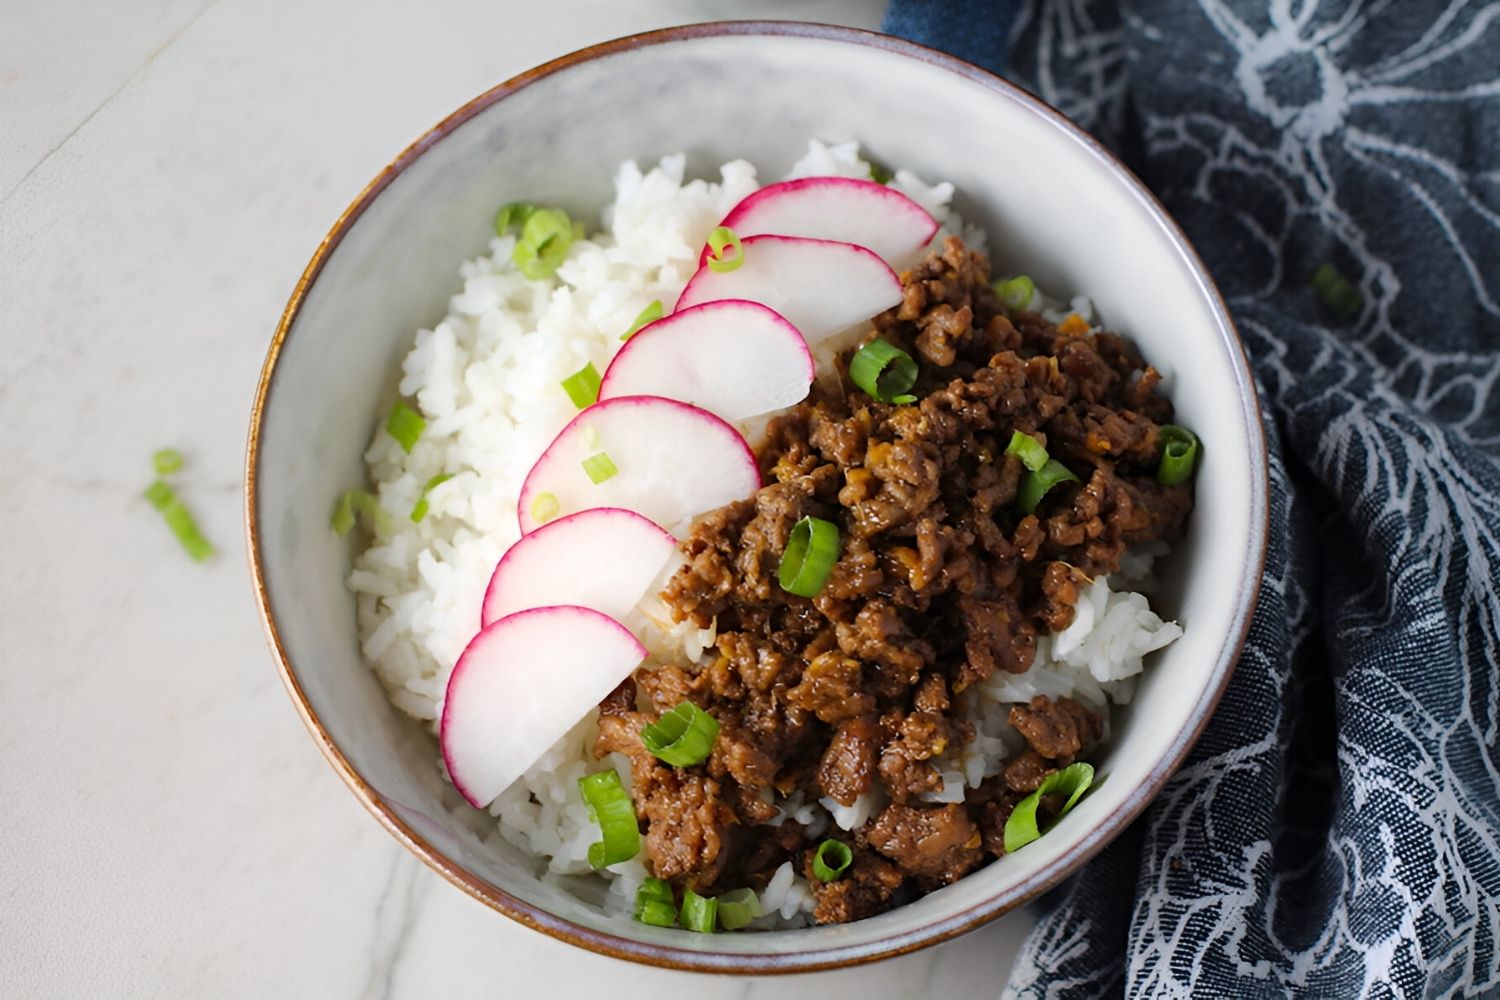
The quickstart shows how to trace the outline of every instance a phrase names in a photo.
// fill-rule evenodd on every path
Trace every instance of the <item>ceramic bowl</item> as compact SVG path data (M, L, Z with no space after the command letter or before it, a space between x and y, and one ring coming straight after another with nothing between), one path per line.
M529 71L467 103L400 155L338 219L297 285L271 346L254 408L245 478L250 558L264 624L286 684L318 745L355 794L395 837L453 884L514 919L577 945L621 958L687 969L755 973L835 967L911 951L972 929L1059 882L1120 832L1156 794L1208 721L1243 641L1261 572L1266 534L1266 467L1260 418L1243 351L1212 282L1178 227L1132 175L1057 111L990 74L931 50L875 34L803 24L732 23L678 28L606 43ZM1090 295L1109 325L1133 336L1148 358L1171 371L1170 390L1181 422L1196 429L1205 444L1190 534L1164 562L1160 606L1187 629L1183 638L1155 657L1097 766L1105 780L1042 840L910 905L853 924L768 933L700 935L605 916L586 881L545 880L441 779L433 737L391 707L357 646L352 594L344 586L352 544L329 531L329 510L340 490L364 480L361 457L416 329L443 316L459 262L486 249L495 205L523 198L597 218L618 162L684 151L698 176L733 158L748 158L774 179L804 152L809 139L860 141L877 160L955 183L962 214L988 228L994 259L1027 271L1042 288Z

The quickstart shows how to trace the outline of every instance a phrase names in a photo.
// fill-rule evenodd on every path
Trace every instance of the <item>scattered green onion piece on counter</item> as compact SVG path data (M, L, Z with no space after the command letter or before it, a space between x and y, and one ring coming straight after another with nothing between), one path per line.
M851 359L849 365L849 376L860 389L880 402L895 403L909 393L918 378L918 366L908 353L883 340L875 339L861 346Z
M889 169L874 163L869 164L870 180L883 185L889 184L893 177L892 173Z
M497 235L503 236L512 225L523 226L533 213L537 211L537 205L523 202L513 202L503 205L497 212L494 227Z
M585 776L578 781L581 793L601 829L602 840L590 845L588 854L589 864L597 870L633 858L640 851L640 838L634 805L613 768Z
M1160 428L1160 436L1163 446L1162 455L1157 472L1158 483L1170 486L1177 485L1192 477L1199 449L1199 441L1195 434L1186 428L1175 425L1165 425Z
M1003 832L1004 846L1007 853L1013 852L1037 839L1050 829L1069 812L1091 785L1095 771L1090 764L1079 762L1046 776L1035 791L1017 803L1007 820ZM1044 796L1066 796L1066 800L1044 830L1038 825L1037 810Z
M420 523L425 517L429 511L428 493L437 486L454 477L447 473L434 476L424 485L418 500L414 506L410 515L410 520L414 523Z
M549 492L542 492L536 496L531 505L531 515L539 524L547 522L556 516L561 508L556 494Z
M396 440L404 452L409 454L425 429L425 420L420 414L403 400L397 400L393 407L386 423L386 432Z
M1028 472L1022 480L1018 490L1018 504L1023 513L1028 514L1033 513L1044 495L1053 487L1059 483L1067 481L1079 481L1079 478L1060 462L1049 458L1040 470Z
M602 379L594 366L591 362L563 380L560 384L577 409L582 410L597 401Z
M555 209L536 209L526 219L512 253L512 259L518 266L524 276L533 280L541 280L552 276L565 257L574 239L573 225L566 213Z
M1045 447L1029 434L1016 430L1006 450L1006 454L1018 457L1026 468L1032 472L1038 472L1044 467L1049 459L1049 455Z
M202 534L187 507L169 486L158 478L144 492L145 497L162 516L172 533L189 557L200 563L215 554L215 548Z
M837 881L851 865L853 858L852 850L840 840L828 839L821 843L814 854L813 863L813 870L816 877L823 882Z
M992 289L1008 311L1016 311L1029 308L1035 293L1035 283L1027 275L1019 275L1008 280L995 282Z
M158 476L165 476L179 471L183 465L183 458L180 452L174 449L160 449L154 453L152 458L153 468Z
M711 897L705 897L697 894L691 889L685 889L680 915L683 927L691 931L702 933L713 933L716 928L718 913L718 899Z
M810 598L815 596L822 590L840 554L840 539L837 526L826 520L808 516L798 521L792 528L778 568L778 579L782 589L795 595Z
M355 526L357 514L365 519L367 528L376 534L385 533L389 527L389 517L375 495L363 489L351 489L343 493L337 502L332 520L332 527L337 535L345 535Z
M753 890L746 888L739 888L723 894L717 897L719 926L728 931L737 930L749 925L752 920L761 915L759 899Z
M647 325L661 318L664 314L664 307L660 299L654 300L639 313L627 331L619 337L621 341L628 341L634 334Z
M585 458L582 462L582 467L593 483L598 484L603 483L617 474L619 470L615 464L606 453L600 452Z
M1331 309L1341 319L1347 320L1359 312L1363 304L1363 297L1357 288L1331 263L1323 263L1310 279L1310 284L1323 303Z
M729 227L720 226L712 231L707 242L710 252L707 261L708 268L719 273L725 273L735 270L743 264L744 256L742 241ZM726 255L726 249L732 251Z
M649 752L666 763L678 767L692 766L700 763L709 757L719 731L719 723L710 715L689 701L683 701L660 717L657 721L644 727L641 732L642 742Z

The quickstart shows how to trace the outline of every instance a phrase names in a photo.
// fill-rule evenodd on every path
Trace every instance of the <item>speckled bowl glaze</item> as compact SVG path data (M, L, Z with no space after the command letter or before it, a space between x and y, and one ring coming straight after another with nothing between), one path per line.
M585 948L631 960L692 970L761 974L831 968L912 951L972 929L1057 883L1116 836L1155 796L1210 718L1244 639L1261 572L1266 538L1267 475L1259 413L1245 359L1221 299L1180 230L1135 178L1090 138L1041 101L981 70L917 45L854 30L790 23L727 23L680 28L614 41L554 61L494 88L452 114L387 167L338 219L300 279L272 342L253 412L246 473L246 512L252 573L269 640L292 697L320 748L351 789L392 834L453 884L514 919ZM1206 444L1191 532L1165 563L1160 607L1185 625L1186 636L1155 658L1098 764L1104 780L1056 829L1031 846L908 906L853 924L782 932L699 935L606 917L590 880L542 880L533 862L492 835L493 827L440 780L434 740L391 707L357 646L352 595L344 587L352 543L329 532L328 513L340 490L363 479L361 456L415 330L442 317L458 263L486 248L494 206L514 198L556 204L589 217L607 202L615 165L684 150L699 173L741 156L776 178L805 150L808 139L859 140L876 159L956 183L962 213L989 228L996 262L1023 269L1049 290L1090 295L1110 325L1133 336L1148 357L1167 370L1180 421L1196 429Z

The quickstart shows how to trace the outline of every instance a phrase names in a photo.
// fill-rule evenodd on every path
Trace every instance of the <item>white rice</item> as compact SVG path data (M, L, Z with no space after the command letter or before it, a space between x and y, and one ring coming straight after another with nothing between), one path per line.
M755 167L741 160L723 165L718 182L684 179L685 157L675 154L642 173L633 161L622 165L598 235L574 242L553 280L529 281L510 263L513 236L492 239L489 253L460 266L462 285L441 322L419 333L403 363L399 392L419 407L427 426L409 455L378 426L364 460L390 527L356 558L347 586L356 594L362 650L398 708L436 730L452 666L478 627L483 592L497 560L517 538L516 500L524 475L575 410L557 383L590 361L602 372L631 322L652 300L673 303L695 268L698 249L717 220L758 185ZM1103 577L1082 592L1074 625L1038 642L1036 664L1024 675L997 674L961 696L961 711L975 724L977 739L937 762L945 781L931 801L954 802L995 772L1023 742L1006 720L1008 706L1040 694L1073 696L1101 710L1129 700L1145 654L1174 640L1182 630L1151 613L1144 595L1113 588ZM577 793L577 778L601 766L590 754L596 723L585 718L489 807L499 835L556 875L587 874L587 849L598 833ZM658 601L634 624L657 659L696 659L715 642L713 630L671 624ZM782 815L812 828L857 829L885 803L874 791L847 808L830 799L806 801L800 793L777 803ZM785 863L761 895L763 928L802 926L808 921L814 897L804 879ZM891 185L921 204L951 231L981 250L986 238L949 211L953 188L898 170ZM813 144L788 176L870 176L855 144ZM606 907L626 913L646 871L640 858L609 868ZM1066 305L1039 295L1032 303L1058 319L1071 310L1092 320L1092 304L1080 297ZM423 485L441 473L452 477L428 492L428 516L414 525L409 516ZM1154 551L1134 553L1121 576L1133 582L1148 577ZM628 787L630 767L622 757L611 759Z

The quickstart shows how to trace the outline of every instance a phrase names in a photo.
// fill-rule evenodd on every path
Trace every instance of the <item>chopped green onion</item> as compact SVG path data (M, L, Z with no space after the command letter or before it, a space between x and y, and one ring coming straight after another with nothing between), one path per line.
M579 780L580 791L601 829L602 840L589 846L588 855L590 866L598 869L634 858L640 849L640 838L634 806L616 771L610 769L585 776Z
M918 366L908 353L883 340L875 339L861 346L851 359L849 365L849 376L859 388L878 401L894 404L903 397L915 400L907 395L915 384L918 376Z
M144 491L145 497L160 514L188 556L195 561L202 562L215 553L213 545L203 536L190 512L182 501L164 481L157 479Z
M582 467L593 483L598 484L603 483L617 474L619 469L605 452L600 452L585 458L582 462Z
M718 903L717 898L700 896L690 888L685 889L681 909L681 922L687 930L703 933L712 933L716 930Z
M1006 450L1006 454L1018 457L1026 468L1032 472L1039 472L1050 458L1045 447L1029 434L1016 430Z
M363 516L367 527L373 533L385 533L390 527L389 517L375 495L363 489L351 489L341 495L337 503L332 520L332 527L336 534L345 536L355 523L356 515Z
M1094 770L1090 764L1079 762L1055 772L1045 777L1036 790L1016 804L1005 824L1003 835L1006 853L1013 852L1037 839L1054 826L1075 805L1092 783ZM1066 801L1044 830L1039 827L1036 814L1042 798L1049 796L1067 796Z
M434 476L424 485L418 500L414 506L410 515L410 520L414 523L420 523L425 517L429 511L429 502L426 495L438 485L451 479L454 475L445 473Z
M1018 504L1023 513L1029 514L1034 512L1041 499L1053 486L1066 481L1079 481L1079 478L1060 462L1049 458L1039 470L1028 472L1021 482L1018 491Z
M1036 292L1034 282L1027 275L1019 275L1008 280L995 282L992 289L1008 311L1015 311L1028 309Z
M627 331L619 337L621 341L627 341L636 333L645 326L661 318L664 313L664 307L660 299L654 300L639 313Z
M1363 304L1363 297L1357 288L1331 263L1323 263L1310 279L1310 283L1322 302L1336 313L1339 318L1347 320L1359 312Z
M828 839L821 843L814 854L813 863L813 870L816 877L823 882L837 881L851 865L853 858L852 850L840 840Z
M565 257L574 239L573 225L566 213L555 209L536 209L526 219L512 253L512 259L518 266L524 276L534 281L551 277Z
M542 492L536 496L531 506L531 516L538 523L544 523L555 517L561 508L556 494L549 492Z
M917 396L910 394L903 394L892 397L891 403L897 405L909 405L917 402Z
M657 926L671 926L676 922L677 912L674 902L671 886L664 880L648 876L638 889L634 904L634 917L637 921Z
M677 767L693 766L707 759L711 752L719 730L719 724L713 717L691 702L683 701L653 723L643 727L641 734L642 742L650 753L667 763Z
M731 931L740 929L748 925L752 920L761 915L759 899L753 889L741 888L722 894L717 898L719 924L723 929Z
M561 382L562 387L576 407L581 410L596 402L601 384L601 377L591 362Z
M839 557L840 539L837 526L826 520L808 516L798 521L792 528L778 568L778 579L782 589L795 595L812 598L821 591Z
M889 184L893 177L892 172L886 168L872 162L869 166L870 179L875 182L883 185Z
M1192 476L1199 449L1199 441L1195 434L1186 428L1175 425L1165 425L1160 428L1160 436L1163 446L1162 456L1157 471L1158 482L1168 486L1180 484Z
M728 227L720 226L713 230L707 241L710 253L707 259L707 264L711 270L720 273L730 272L741 266L744 260L743 246L740 238ZM726 248L732 251L726 255Z
M537 205L523 202L513 202L503 205L497 212L494 227L497 235L503 236L512 225L523 226L533 213L537 212Z
M396 440L404 452L409 454L425 428L425 419L403 400L397 400L393 407L386 424L386 432Z
M638 904L645 900L653 900L670 903L674 903L674 896L670 883L662 879L648 876L638 889L636 900Z
M166 476L178 471L183 467L183 458L181 453L174 449L161 449L154 453L152 459L154 470L158 476Z

